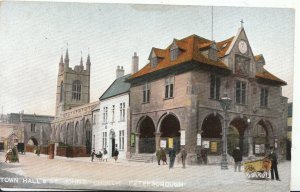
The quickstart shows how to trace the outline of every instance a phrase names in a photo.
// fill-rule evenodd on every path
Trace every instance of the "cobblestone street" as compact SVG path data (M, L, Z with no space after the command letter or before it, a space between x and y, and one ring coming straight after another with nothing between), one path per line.
M156 162L152 163L145 163L129 162L126 160L118 160L116 163L112 158L105 162L99 162L97 158L93 163L89 158L72 158L56 157L52 161L45 155L37 156L28 152L26 155L19 155L20 159L20 163L4 163L5 158L4 153L0 153L1 167L1 171L9 172L31 179L14 181L12 179L1 175L0 182L0 186L5 187L13 187L12 183L26 182L30 183L29 187L42 188L41 183L53 184L53 187L62 186L66 188L100 189L133 190L141 190L192 191L207 191L216 192L223 191L240 192L241 190L245 192L259 191L268 192L282 192L289 191L290 175L290 162L283 162L278 165L279 173L281 181L248 180L243 172L233 172L233 166L229 166L229 170L221 170L219 166L215 165L197 166L189 166L185 169L182 168L181 164L175 163L175 168L170 170L167 165L162 165L158 166Z

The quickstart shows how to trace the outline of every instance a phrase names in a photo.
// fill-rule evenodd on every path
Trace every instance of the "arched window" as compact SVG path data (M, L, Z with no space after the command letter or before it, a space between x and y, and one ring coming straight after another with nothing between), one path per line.
M81 82L79 80L75 80L72 85L72 99L75 100L80 100L81 98Z
M61 82L60 91L60 102L64 101L63 100L63 91L64 93L63 88L64 90L63 86L63 82Z

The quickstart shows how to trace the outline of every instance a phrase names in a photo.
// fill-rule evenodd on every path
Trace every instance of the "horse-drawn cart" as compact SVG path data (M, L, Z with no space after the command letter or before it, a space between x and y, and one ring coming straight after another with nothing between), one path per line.
M271 168L271 164L272 164L270 159L266 158L262 159L253 161L244 162L244 171L247 177L250 178L262 178L267 180L268 179L268 175Z

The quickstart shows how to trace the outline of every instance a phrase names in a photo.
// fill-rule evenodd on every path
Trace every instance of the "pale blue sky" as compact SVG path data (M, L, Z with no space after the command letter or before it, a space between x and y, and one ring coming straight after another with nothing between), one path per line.
M79 64L81 51L85 62L89 47L92 65L91 82L91 101L96 101L115 78L115 70L118 65L123 65L126 73L130 73L131 58L135 50L140 58L140 68L145 65L152 47L165 48L172 42L173 38L179 39L194 34L211 39L211 7L191 6L126 5L114 4L25 2L2 2L0 9L0 68L0 103L3 107L4 113L17 112L23 110L27 113L46 114L54 115L55 107L56 84L59 61L62 49L64 53L68 43L71 66ZM263 54L266 61L266 69L287 82L288 86L283 87L283 94L292 102L293 79L294 13L293 9L264 8L214 7L214 40L219 41L235 35L240 25L240 20L244 19L244 27L254 54Z

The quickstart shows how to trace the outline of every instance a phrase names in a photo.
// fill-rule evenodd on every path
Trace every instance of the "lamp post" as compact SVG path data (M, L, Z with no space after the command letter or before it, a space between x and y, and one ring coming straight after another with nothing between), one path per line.
M232 101L227 95L226 91L223 96L219 101L222 108L224 110L225 116L224 124L222 132L223 133L222 136L223 145L222 156L221 165L221 169L228 169L227 152L227 133L229 117L228 116L228 110Z

